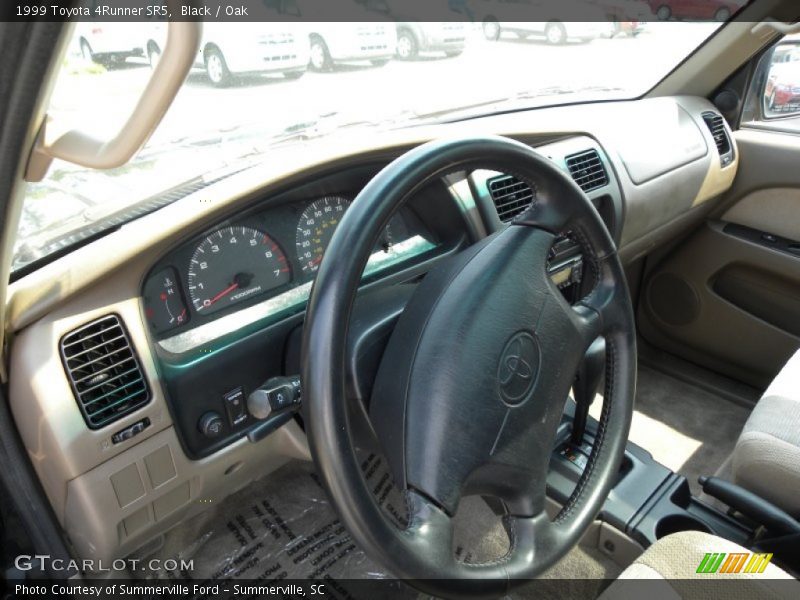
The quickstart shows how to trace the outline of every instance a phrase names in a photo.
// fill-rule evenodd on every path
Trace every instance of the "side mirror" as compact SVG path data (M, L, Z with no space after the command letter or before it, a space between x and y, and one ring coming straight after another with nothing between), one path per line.
M800 114L800 40L783 41L774 49L768 69L762 94L763 110L763 115L768 118L776 118L796 115Z
M48 136L48 128L52 131L56 129L46 116L41 126L27 166L25 179L30 182L41 181L46 174L53 159L57 158L86 167L98 169L109 169L124 165L145 144L168 110L189 73L200 47L202 31L202 22L170 21L167 28L167 39L162 53L142 94L129 117L114 137L105 140L97 139L79 130L71 130L54 137ZM181 14L181 6L187 2L181 0L165 0L173 14Z

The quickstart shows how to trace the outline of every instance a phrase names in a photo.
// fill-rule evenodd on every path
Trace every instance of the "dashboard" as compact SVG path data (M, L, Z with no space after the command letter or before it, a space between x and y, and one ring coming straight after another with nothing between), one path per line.
M241 406L244 399L274 377L292 378L300 373L304 311L321 260L336 227L365 185L394 158L425 141L449 135L507 135L534 147L579 183L596 207L617 244L623 263L629 264L703 221L714 203L732 185L739 159L722 160L703 115L717 109L702 98L679 97L557 107L452 123L282 147L278 159L209 183L151 214L142 216L11 284L8 326L14 333L10 359L9 399L17 428L58 519L68 533L79 557L110 559L126 556L163 531L294 458L309 459L301 423L294 419L261 440L251 438L260 420ZM417 284L427 273L456 253L503 228L536 197L536 189L499 171L454 172L413 194L376 240L354 311L386 325L356 349L358 360L379 361L381 345ZM550 276L568 300L578 298L592 282L585 277L580 249L565 231L550 253ZM113 350L103 362L80 361L97 338ZM354 396L369 397L369 390L355 380ZM103 419L92 423L89 412L100 405Z

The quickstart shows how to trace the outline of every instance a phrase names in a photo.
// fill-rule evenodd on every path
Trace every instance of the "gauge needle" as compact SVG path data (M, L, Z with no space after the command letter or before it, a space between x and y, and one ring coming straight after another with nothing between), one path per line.
M208 300L203 303L203 307L207 307L212 305L225 296L235 290L239 288L239 282L234 283L227 288L222 291L209 300Z
M233 283L228 287L210 299L203 302L203 306L200 308L205 308L209 307L225 296L237 289L243 289L249 286L253 279L253 274L241 272L236 274L233 279Z

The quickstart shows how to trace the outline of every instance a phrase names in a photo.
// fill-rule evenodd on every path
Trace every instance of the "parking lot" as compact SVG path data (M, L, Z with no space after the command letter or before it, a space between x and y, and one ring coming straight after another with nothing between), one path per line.
M465 51L456 58L433 54L410 61L393 60L379 68L368 63L338 65L328 72L309 71L296 81L278 75L240 77L228 88L213 87L202 70L192 73L162 123L135 163L106 173L93 172L56 161L44 183L31 185L20 231L21 238L89 210L94 214L129 204L217 166L234 163L243 146L227 144L227 139L248 130L262 132L265 139L311 126L323 130L353 123L402 123L439 115L453 108L485 105L477 110L492 112L492 103L511 98L530 105L556 103L582 98L626 98L643 94L715 30L715 23L647 23L637 37L624 36L555 46L535 38L522 39L513 34L504 34L499 41L486 41L479 27L470 26ZM49 112L60 127L78 127L103 139L120 128L152 73L146 59L134 58L107 68L87 64L73 43L55 91ZM140 176L131 186L125 176L145 166L149 172L144 187ZM246 143L265 148L264 140L251 140Z
M717 25L712 23L651 23L635 38L626 36L553 46L535 38L521 39L509 32L496 42L485 41L479 30L470 31L464 54L450 59L436 53L410 61L394 60L379 68L367 63L335 66L331 72L309 72L296 81L285 80L281 75L241 77L226 89L213 88L202 69L191 74L178 99L150 143L160 144L191 135L227 130L245 123L272 120L284 126L306 122L325 114L352 115L354 119L378 120L408 111L424 115L446 109L526 94L535 97L541 89L556 88L556 93L601 87L618 96L638 95L656 83L680 57L694 49ZM88 74L77 67L60 80L54 102L56 111L100 135L121 123L151 74L145 59L129 59L124 65L108 68L104 73ZM70 60L79 64L80 59L74 56Z

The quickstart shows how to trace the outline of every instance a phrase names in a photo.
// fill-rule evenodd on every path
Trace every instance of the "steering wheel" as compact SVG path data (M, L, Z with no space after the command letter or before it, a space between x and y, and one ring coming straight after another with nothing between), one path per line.
M596 209L576 184L552 162L525 145L501 136L435 141L411 150L383 169L359 194L337 228L320 267L308 307L303 345L303 381L307 432L313 459L341 520L368 555L421 590L440 596L499 595L548 569L575 546L600 509L615 480L629 432L635 387L636 355L633 314L623 270L613 242ZM382 231L402 204L418 190L450 172L489 168L518 177L536 189L534 204L510 225L434 268L418 286L397 323L383 355L373 388L369 416L398 486L405 492L409 517L408 527L401 530L387 518L366 484L354 447L352 409L347 407L345 354L352 310L362 273ZM602 335L606 341L605 395L595 441L586 467L569 500L552 521L545 512L548 466L568 394L581 360L591 343ZM470 493L501 499L511 548L503 558L487 564L467 564L456 559L453 547L453 519L461 497ZM556 235L568 231L581 243L593 285L592 292L570 307L547 274L547 258Z

